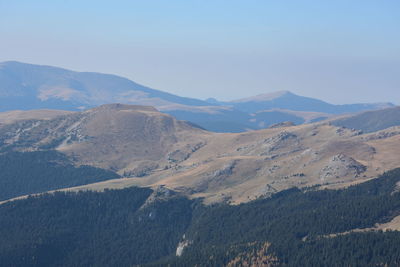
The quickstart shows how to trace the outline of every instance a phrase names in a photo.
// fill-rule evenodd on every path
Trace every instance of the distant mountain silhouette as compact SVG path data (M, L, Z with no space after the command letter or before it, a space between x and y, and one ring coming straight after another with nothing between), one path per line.
M186 120L194 123L208 130L220 132L240 132L255 129L265 128L273 124L289 120L298 124L327 118L334 114L338 114L378 109L393 106L389 103L370 104L333 105L320 100L296 95L287 91L283 91L227 102L221 102L213 98L204 100L182 97L147 87L136 83L128 79L114 75L90 72L76 72L57 67L36 65L10 61L0 63L0 111L43 109L52 109L76 111L91 108L102 104L117 103L154 106L159 110L172 115L181 120ZM310 111L319 113L310 117Z
M205 101L189 98L181 97L171 94L143 86L125 78L114 75L89 72L76 72L56 67L28 64L10 61L12 62L8 62L0 63L0 110L21 109L53 108L75 110L86 108L108 103L122 102L132 104L142 104L156 106L172 104L195 105L197 106L208 105Z
M306 111L321 112L333 114L338 114L356 112L364 110L380 109L381 108L393 106L391 103L376 103L335 105L316 99L297 95L287 91L280 91L269 94L265 94L233 101L226 103L242 111L253 113L261 110L274 109L278 108L299 111Z
M369 133L385 129L391 127L396 126L400 126L400 107L395 107L379 110L373 111L369 111L358 114L344 118L338 119L333 121L332 124L336 126L340 126L354 129L361 130L366 133Z

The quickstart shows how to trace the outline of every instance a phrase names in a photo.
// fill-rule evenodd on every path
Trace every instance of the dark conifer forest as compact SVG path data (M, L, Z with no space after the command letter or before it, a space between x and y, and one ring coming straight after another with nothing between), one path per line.
M36 193L63 188L77 186L117 178L120 176L113 172L89 166L82 166L76 167L64 154L52 150L48 151L23 152L9 152L0 155L0 201L23 195Z
M108 190L104 192L54 193L11 202L0 205L0 262L2 266L165 266L240 266L237 260L260 261L271 266L398 266L400 262L400 232L369 231L348 233L352 229L373 227L377 223L387 222L400 213L400 197L395 184L400 181L400 168L368 182L345 189L336 190L290 189L266 198L235 206L224 204L205 206L198 200L190 200L176 193L151 201L147 200L151 194L156 194L151 189L134 187L120 190ZM175 256L178 243L184 241L188 244L180 257Z

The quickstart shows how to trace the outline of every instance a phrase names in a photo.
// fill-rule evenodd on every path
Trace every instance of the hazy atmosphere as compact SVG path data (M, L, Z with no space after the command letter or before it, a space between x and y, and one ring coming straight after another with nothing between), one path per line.
M118 0L112 1L72 0L0 1L0 266L26 267L185 266L235 267L250 266L281 267L400 266L400 0L241 0Z
M221 100L227 100L280 90L288 90L301 95L312 96L335 104L388 101L399 104L400 94L400 2L396 0L364 1L177 1L13 1L0 0L0 61L14 60L28 63L51 65L82 71L92 71L117 74L154 88L183 96L202 98L214 97Z

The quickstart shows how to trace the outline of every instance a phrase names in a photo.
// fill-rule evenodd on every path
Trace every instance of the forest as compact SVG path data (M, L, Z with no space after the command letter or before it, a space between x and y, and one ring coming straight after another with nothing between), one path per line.
M50 150L48 151L22 152L9 152L0 154L0 168L1 172L0 183L0 201L23 195L38 193L46 191L98 182L110 179L120 178L120 176L114 172L89 166L74 166L72 162L63 154L59 152Z
M299 266L306 262L308 266L375 266L384 263L390 266L397 266L400 261L400 247L393 244L400 244L400 234L396 232L385 233L381 232L353 233L334 237L325 237L331 234L342 233L353 229L373 227L377 223L387 222L400 213L400 195L397 191L396 183L400 180L400 168L387 173L376 179L341 190L314 190L310 189L302 190L295 188L280 192L267 199L261 199L236 206L222 205L211 207L204 207L196 216L188 230L186 236L194 242L185 252L182 257L175 261L179 266L190 265L199 262L207 262L212 265L224 265L240 252L247 251L252 251L265 242L271 243L268 252L279 259L279 265L288 266ZM236 250L239 245L241 251Z
M148 198L156 193L152 189L132 187L120 190L108 190L104 192L54 193L11 202L0 205L0 261L3 266L208 266L241 266L244 261L252 263L259 262L273 266L398 266L400 262L400 233L396 231L373 231L345 233L353 229L373 227L377 223L387 222L400 213L400 196L396 186L400 179L400 169L396 169L368 182L338 190L317 190L313 188L300 189L294 188L277 193L273 196L234 206L226 204L203 205L199 199L192 200L173 192L161 198ZM180 257L175 256L178 243L186 240L188 244Z

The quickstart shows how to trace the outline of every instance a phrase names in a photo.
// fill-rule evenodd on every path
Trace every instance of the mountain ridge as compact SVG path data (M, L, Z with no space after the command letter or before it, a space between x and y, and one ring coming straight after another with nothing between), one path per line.
M321 122L299 125L288 123L279 124L269 129L239 133L216 133L205 131L186 122L178 120L151 107L122 104L107 104L89 110L43 119L17 120L11 123L0 125L0 149L3 153L31 151L55 150L64 154L78 166L87 165L115 172L124 178L79 187L79 189L102 190L109 188L122 188L134 185L148 187L164 186L192 197L203 197L206 203L229 201L233 203L245 202L261 196L269 195L294 186L299 187L312 186L341 187L368 180L385 171L399 167L397 153L399 149L400 131L399 126L364 134L358 130L335 126L330 122Z
M302 112L318 112L332 115L381 108L393 104L365 104L333 105L320 100L296 95L288 91L283 91L227 102L221 102L215 99L202 100L179 96L144 86L126 78L115 75L92 72L79 72L57 67L22 63L14 61L0 63L0 111L43 109L52 109L78 111L104 104L119 103L154 106L159 110L174 116L178 119L189 121L205 129L218 132L240 132L265 128L273 124L285 121L291 118L295 122L300 124L308 121ZM261 117L252 115L267 110L274 110L274 113L264 113ZM281 110L291 110L290 114Z
M264 94L248 98L241 99L228 102L227 103L232 105L235 108L244 111L253 113L265 109L275 109L273 108L287 109L297 111L307 111L322 112L334 114L338 114L354 112L372 109L378 109L395 106L391 103L367 103L345 104L339 105L331 104L321 100L309 97L300 96L288 91L279 91L268 94Z

